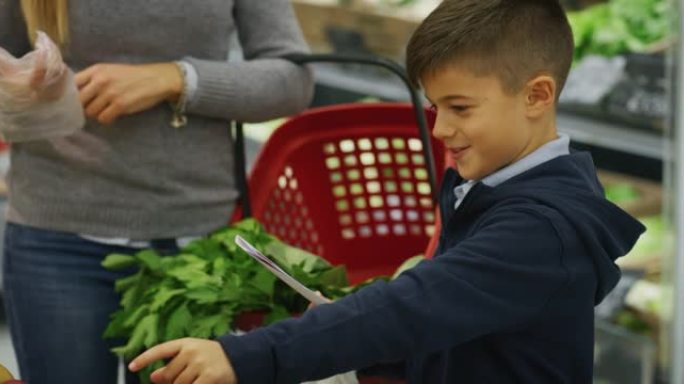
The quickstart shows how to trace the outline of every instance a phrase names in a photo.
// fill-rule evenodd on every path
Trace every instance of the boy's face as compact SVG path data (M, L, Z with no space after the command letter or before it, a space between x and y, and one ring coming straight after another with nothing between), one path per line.
M516 161L535 149L533 131L527 115L527 107L525 90L513 95L505 93L497 76L478 76L468 69L457 66L449 66L422 77L422 83L427 97L432 103L437 115L432 135L445 143L461 177L468 180L478 180Z

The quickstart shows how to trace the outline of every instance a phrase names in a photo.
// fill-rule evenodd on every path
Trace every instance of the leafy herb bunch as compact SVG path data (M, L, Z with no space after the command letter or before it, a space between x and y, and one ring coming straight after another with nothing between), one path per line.
M129 359L146 349L161 342L183 337L212 338L232 331L236 317L243 312L260 311L267 313L264 323L270 323L304 311L309 303L234 244L235 235L240 235L272 258L287 272L307 286L332 299L338 298L351 291L344 266L334 267L324 260L305 251L287 245L267 233L257 221L248 219L218 231L205 238L193 241L174 256L161 256L153 250L143 250L134 255L111 254L102 263L104 267L115 270L137 267L137 272L116 282L116 290L122 294L121 307L113 316L103 337L127 339L126 345L113 348L114 352Z

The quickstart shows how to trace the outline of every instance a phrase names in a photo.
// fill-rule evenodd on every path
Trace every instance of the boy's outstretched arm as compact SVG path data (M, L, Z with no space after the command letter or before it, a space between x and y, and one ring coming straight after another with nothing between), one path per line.
M493 214L482 220L477 233L453 246L432 260L425 260L390 283L378 282L328 305L317 306L297 319L287 319L267 327L260 328L241 336L227 335L218 338L230 360L240 382L252 384L288 384L321 379L343 372L379 365L395 364L451 348L487 334L518 328L536 319L547 303L568 280L569 275L563 264L561 243L558 233L548 218L536 210L501 207Z
M164 384L168 383L183 384L237 384L237 379L231 364L220 344L216 341L190 338L184 338L160 344L146 351L134 359L129 365L129 369L135 372L157 361L164 359L171 359L170 363L152 373L151 381L156 384Z
M250 384L286 384L320 379L339 373L372 366L399 363L413 356L426 355L447 349L484 335L518 328L534 320L570 277L563 261L562 243L552 221L535 210L502 208L482 221L476 234L451 247L433 260L425 260L390 283L378 282L328 305L321 305L306 312L301 318L284 320L270 326L257 329L243 336L225 335L217 339L225 354L221 358L214 341L209 349L217 353L184 352L194 341L176 341L160 352L153 352L154 360L175 357L167 368L177 367L165 373L187 372L202 375L218 367L220 372L228 366L229 376ZM593 308L591 301L586 304ZM232 383L236 381L216 381Z

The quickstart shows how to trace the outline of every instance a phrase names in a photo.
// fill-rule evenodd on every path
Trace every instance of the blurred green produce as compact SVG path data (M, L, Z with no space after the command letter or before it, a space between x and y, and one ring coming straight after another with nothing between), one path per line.
M574 57L575 63L588 54L596 54L608 57L631 52L636 53L646 52L655 44L666 40L672 36L672 30L671 17L674 13L668 1L664 0L611 0L605 3L594 5L580 11L567 13L573 31L576 49Z

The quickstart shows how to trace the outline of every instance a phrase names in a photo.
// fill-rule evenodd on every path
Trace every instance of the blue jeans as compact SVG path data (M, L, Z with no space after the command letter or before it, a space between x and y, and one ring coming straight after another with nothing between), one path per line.
M21 379L30 384L65 383L116 384L119 359L109 349L122 344L121 340L102 339L102 335L109 321L110 316L119 306L120 297L114 290L114 281L135 271L112 272L103 268L100 264L104 257L111 253L135 254L136 249L102 244L86 240L75 234L40 229L8 223L5 234L3 274L4 286L3 293L10 331L19 365ZM163 253L172 253L177 251L174 241L162 243L169 249L159 249Z

